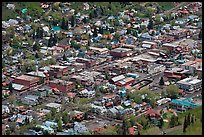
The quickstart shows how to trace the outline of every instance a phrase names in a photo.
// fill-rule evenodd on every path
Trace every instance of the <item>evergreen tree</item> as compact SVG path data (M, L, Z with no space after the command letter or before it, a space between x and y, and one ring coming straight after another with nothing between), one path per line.
M62 19L61 28L65 30L66 28L66 22L64 16Z
M138 131L138 135L141 135L140 132L141 131Z
M147 27L149 30L152 29L153 29L153 24L154 26L153 21L151 18Z
M128 27L126 35L127 34L131 34L131 29L129 28Z
M39 48L37 44L34 44L33 47L33 51L39 50Z
M191 118L191 123L193 124L195 121L195 115L193 114Z
M159 83L159 85L164 85L164 82L163 77L161 77Z
M9 90L12 94L13 91L12 82L10 82L8 86L9 86Z
M89 15L89 18L92 19L95 17L94 12L92 10Z
M202 38L202 29L201 29L198 36L199 40L203 39Z
M65 53L63 56L63 60L66 61L67 59Z
M105 33L104 32L102 27L99 27L99 33L101 34Z
M39 56L37 52L36 51L35 58L39 58Z
M124 119L122 125L123 133L121 134L126 135L127 127L125 120Z
M76 19L75 16L72 16L71 19L71 26L74 27L75 27L76 23Z
M186 132L187 124L187 119L185 115L185 117L183 127L183 132Z
M189 126L191 121L191 117L190 113L188 113L187 120L187 126Z
M53 45L51 46L55 46L57 43L58 39L56 34L54 34L53 43L52 42Z
M62 131L63 127L62 129L62 120L59 120L57 124L58 126L58 131Z
M48 47L52 47L52 37L50 37L48 41Z
M68 113L66 112L64 112L62 116L62 120L65 124L69 122L69 120Z
M93 37L97 37L98 36L97 31L96 27L95 29L94 27Z
M65 23L65 30L68 30L68 24L69 24L67 20Z

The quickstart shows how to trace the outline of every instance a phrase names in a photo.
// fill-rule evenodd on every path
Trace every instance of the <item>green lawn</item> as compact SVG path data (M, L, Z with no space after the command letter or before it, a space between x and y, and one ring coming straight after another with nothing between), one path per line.
M175 7L172 2L158 2L158 3L162 8L164 10L170 10L170 9Z
M146 130L142 130L141 133L141 135L162 135L162 134L161 130L157 127L156 126L151 128L150 128Z

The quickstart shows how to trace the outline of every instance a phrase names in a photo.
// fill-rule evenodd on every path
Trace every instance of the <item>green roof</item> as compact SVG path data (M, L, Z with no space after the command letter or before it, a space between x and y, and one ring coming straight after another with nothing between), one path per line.
M27 12L27 8L23 8L25 9L22 9L22 13L26 13Z

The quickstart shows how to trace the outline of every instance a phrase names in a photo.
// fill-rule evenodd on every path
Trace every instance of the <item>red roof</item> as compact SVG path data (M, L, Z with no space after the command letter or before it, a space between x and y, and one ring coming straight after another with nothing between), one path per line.
M128 132L130 135L134 135L135 133L135 128L134 127L130 127L129 129L128 127Z
M160 116L158 117L162 116L156 111L157 110L151 109L147 111L146 111L145 115L156 116Z

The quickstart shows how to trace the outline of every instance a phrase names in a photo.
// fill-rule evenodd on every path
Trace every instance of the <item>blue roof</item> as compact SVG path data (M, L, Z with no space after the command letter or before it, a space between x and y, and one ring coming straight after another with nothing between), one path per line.
M58 31L60 30L60 27L56 26L54 27L53 27L52 31L55 31L53 32Z
M185 105L191 107L195 107L200 106L200 105L193 102L192 103L192 99L190 98L186 98L182 100L180 100L174 99L170 102L182 105Z

